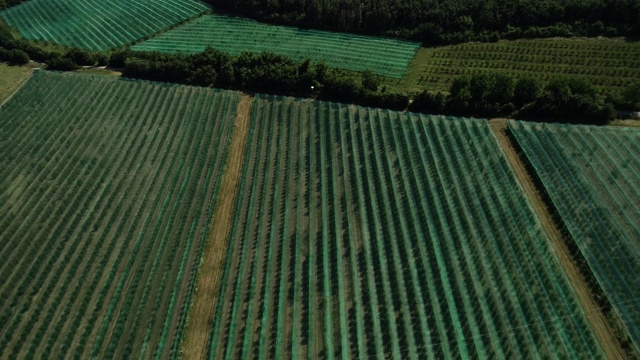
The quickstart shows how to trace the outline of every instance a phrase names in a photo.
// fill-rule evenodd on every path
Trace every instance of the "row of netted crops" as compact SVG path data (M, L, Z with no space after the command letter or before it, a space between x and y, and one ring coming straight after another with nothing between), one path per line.
M640 176L640 131L633 128L602 128L587 126L574 126L512 122L508 125L540 178L562 219L585 258L596 279L629 333L636 348L640 350L640 280L637 275L640 271L640 194L638 187Z
M135 45L132 49L142 51L157 51L169 53L194 53L201 52L208 46L238 56L242 51L271 52L287 56L299 61L309 59L315 62L323 61L330 66L358 71L369 70L379 74L398 78L402 77L419 46L417 43L398 40L313 30L303 30L290 27L278 26L258 23L249 19L231 17L220 15L206 15L139 44Z
M456 45L421 49L409 72L415 74L416 80L406 79L410 82L416 81L415 85L429 86L433 89L447 90L456 77L482 72L502 72L518 78L533 77L545 82L563 76L583 79L594 85L603 94L620 91L640 81L640 43L627 41L620 39L536 39L534 40L504 40L497 43L468 43Z
M99 358L163 358L177 356L203 245L206 238L226 159L239 93L199 88L123 80L110 77L42 72L36 72L18 93L0 108L0 165L3 170L0 177L0 358L54 358L58 357Z
M259 95L255 98L242 178L234 212L233 225L210 339L209 358L433 358L474 358L601 357L601 353L575 295L486 121L436 117L332 103Z
M197 0L157 0L153 1L137 0L112 0L98 1L64 0L31 0L0 12L0 16L11 26L16 28L24 38L47 41L92 50L104 50L121 47L205 12L210 8Z

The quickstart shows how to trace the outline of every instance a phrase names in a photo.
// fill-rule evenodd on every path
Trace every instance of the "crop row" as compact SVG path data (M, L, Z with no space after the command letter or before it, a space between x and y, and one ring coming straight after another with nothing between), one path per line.
M207 7L203 4L193 0L182 1L172 0L163 0L150 2L141 0L126 1L122 0L96 1L88 3L80 0L32 0L7 9L0 14L10 26L17 28L24 38L47 41L94 50L105 50L119 47L135 41L207 11Z
M617 58L604 58L592 57L599 55L594 51L584 52L570 55L549 53L535 54L504 52L494 52L485 51L471 52L470 50L465 52L433 53L434 62L439 59L446 60L451 63L456 60L481 61L496 61L520 63L533 64L554 64L567 66L600 67L612 67L618 69L622 67L632 69L637 68L640 62L631 51L628 56Z
M575 127L513 122L509 125L518 142L539 176L563 220L613 307L629 332L636 348L640 349L640 300L636 297L640 290L640 281L636 275L640 270L640 243L640 195L637 190L637 184L640 179L640 164L637 159L640 155L640 132L630 128L599 128L583 126Z
M640 80L639 62L640 54L640 46L636 43L617 40L527 40L503 41L493 44L464 44L420 50L416 59L410 66L409 73L416 77L417 85L430 85L437 84L436 89L446 90L455 77L482 71L499 71L509 73L516 77L530 76L547 81L559 76L567 76L583 78L603 91L619 90Z
M637 78L640 78L640 72L632 70L619 70L619 73L612 72L608 75L593 75L590 69L577 67L568 67L561 69L555 65L543 66L527 64L498 63L483 62L485 63L473 62L466 62L466 65L456 64L439 64L435 63L430 67L429 72L420 76L418 83L424 85L428 84L432 86L434 90L448 91L452 82L456 77L465 76L471 76L480 72L502 72L515 78L530 77L534 74L537 74L536 78L544 82L556 79L560 76L566 76L583 79L594 85L597 90L606 94L610 89L620 89L634 84ZM639 76L632 76L635 72Z
M287 56L300 61L308 58L315 62L324 61L330 66L359 71L368 69L380 74L398 78L402 76L420 44L396 40L311 30L305 30L257 23L247 19L235 18L219 15L207 15L199 18L134 46L133 50L150 51L195 53L202 51L209 46L236 56L243 51L268 51Z
M583 59L589 61L605 61L611 59L627 59L634 60L634 55L638 54L638 45L623 40L611 39L542 39L538 40L529 40L503 41L496 43L468 43L450 47L448 52L455 53L450 56L461 56L466 53L486 54L486 52L500 54L510 53L516 55L534 55L538 56L553 55L571 58L586 54L594 55L598 54L602 56L596 59Z
M231 236L209 344L209 358L497 358L602 356L572 290L486 122L435 117L338 104L259 95L255 98L243 172L233 219Z
M0 109L1 154L7 170L0 178L1 217L0 242L0 273L4 277L0 287L0 357L45 358L71 356L82 358L176 357L194 284L196 270L221 178L238 97L237 93L119 80L114 78L37 72L24 87Z

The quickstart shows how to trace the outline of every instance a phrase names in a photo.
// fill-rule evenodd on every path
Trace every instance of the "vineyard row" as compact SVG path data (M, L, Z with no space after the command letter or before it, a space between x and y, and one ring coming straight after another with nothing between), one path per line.
M209 358L223 359L240 358L469 358L602 357L601 353L568 282L486 122L419 115L330 103L260 95L255 98L243 175L236 204L223 278L210 338Z

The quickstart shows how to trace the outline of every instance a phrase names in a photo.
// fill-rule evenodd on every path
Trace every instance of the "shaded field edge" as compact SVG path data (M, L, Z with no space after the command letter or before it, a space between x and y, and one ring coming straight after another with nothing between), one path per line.
M233 211L240 179L246 141L249 127L253 98L243 94L239 102L230 145L229 154L221 186L210 227L210 232L205 244L198 272L193 302L188 312L188 319L185 331L185 336L180 348L180 358L187 359L204 359L207 352L207 346L217 300L220 280L227 251L227 245L232 223Z
M4 106L8 101L10 101L15 94L18 93L21 88L26 85L33 76L36 71L34 69L30 69L29 74L29 75L24 78L15 89L12 93L7 96L3 101L0 101L0 107Z
M542 227L549 238L551 246L558 259L560 264L576 295L583 312L605 356L609 359L639 359L639 355L635 350L627 333L604 292L596 280L587 263L553 203L541 180L508 127L506 119L491 119L489 124L512 169L517 180L520 184Z

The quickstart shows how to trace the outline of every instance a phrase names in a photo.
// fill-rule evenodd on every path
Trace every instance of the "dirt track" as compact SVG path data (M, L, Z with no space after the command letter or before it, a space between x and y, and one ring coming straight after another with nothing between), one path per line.
M594 298L592 297L587 284L576 265L572 260L570 253L559 230L556 226L546 205L536 187L533 180L528 173L525 166L507 135L507 121L502 119L493 119L489 123L519 182L523 188L543 228L551 240L551 245L559 260L573 288L591 326L596 338L607 358L612 359L626 359L625 354L616 338L610 325Z
M199 271L193 305L190 310L189 321L185 333L185 337L182 347L182 359L204 359L207 352L207 344L217 298L218 284L224 264L224 259L226 252L228 236L231 227L233 208L240 178L246 140L248 132L253 98L247 95L243 95L239 103L229 151L229 158L217 201L218 203L214 212L210 235L205 244L202 261Z

